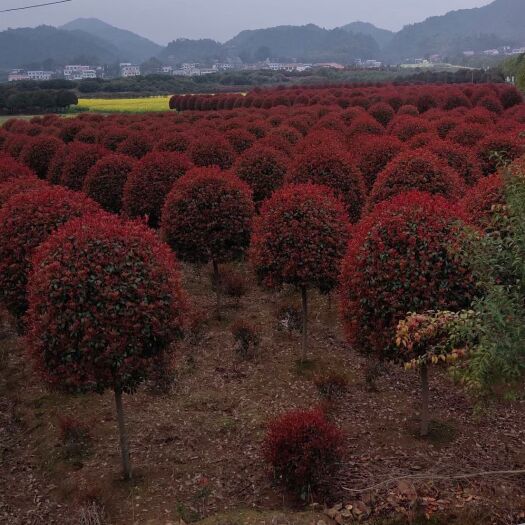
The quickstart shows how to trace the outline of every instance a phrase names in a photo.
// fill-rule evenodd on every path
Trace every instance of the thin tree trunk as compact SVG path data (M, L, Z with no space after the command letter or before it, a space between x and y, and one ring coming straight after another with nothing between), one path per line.
M221 278L220 274L219 265L214 259L213 262L213 268L215 285L216 293L216 312L217 318L221 319Z
M130 459L128 436L126 428L122 400L122 392L117 387L115 390L115 400L119 433L122 462L124 477L127 481L132 478L132 473Z
M425 438L429 432L429 394L428 371L428 365L425 363L423 363L420 368L421 388L421 420L420 435Z
M302 356L301 360L304 364L307 358L308 344L308 333L307 335L308 327L308 313L307 294L307 290L305 286L301 287L302 305L302 312L303 316L302 323Z

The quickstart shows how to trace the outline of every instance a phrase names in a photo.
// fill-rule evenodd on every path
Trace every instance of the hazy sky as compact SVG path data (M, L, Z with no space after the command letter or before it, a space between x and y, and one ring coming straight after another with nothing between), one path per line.
M59 25L78 17L96 17L116 26L137 32L159 43L164 44L179 37L198 38L208 37L223 41L227 40L243 29L253 29L285 24L297 25L311 23L330 28L339 26L357 20L369 21L380 27L397 30L406 24L420 21L429 16L442 14L451 10L488 5L492 0L74 0L70 3L11 13L0 13L0 28L33 26L41 24ZM45 2L50 0L1 0L0 6L4 9Z

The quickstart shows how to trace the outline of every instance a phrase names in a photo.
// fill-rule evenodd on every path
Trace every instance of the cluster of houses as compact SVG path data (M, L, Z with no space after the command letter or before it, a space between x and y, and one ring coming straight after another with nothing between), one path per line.
M265 70L302 73L313 68L329 68L339 70L346 69L344 65L332 62L322 63L277 62L268 60L251 64L244 64L240 62L231 62L215 63L211 67L196 63L184 63L178 66L162 65L154 73L172 76L178 76L193 77L234 70L239 71L246 71ZM106 68L99 66L95 66L76 64L74 65L67 65L62 69L55 71L31 70L16 69L8 72L8 81L15 81L30 80L41 81L59 78L75 81L107 77ZM125 78L141 76L141 66L130 63L120 63L120 77ZM381 62L374 60L359 60L354 61L353 67L365 69L378 69L384 66Z
M484 50L480 52L477 52L469 50L463 52L463 55L469 57L478 55L493 56L508 56L517 55L525 53L525 47L515 48L508 46L503 46L505 47Z
M67 80L76 81L88 79L104 78L106 76L105 67L77 64L67 65L62 69L54 71L36 70L14 69L8 73L8 82L28 80L37 81L42 81L60 78ZM140 76L141 72L140 66L129 63L120 63L120 76L125 78L129 77Z

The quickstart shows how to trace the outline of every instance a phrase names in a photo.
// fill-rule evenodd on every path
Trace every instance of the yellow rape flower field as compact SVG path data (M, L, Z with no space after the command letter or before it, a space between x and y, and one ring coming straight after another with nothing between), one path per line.
M100 99L102 98L91 99L85 98L79 99L78 107L92 112L113 113L135 113L152 112L169 111L169 102L170 96L157 96L155 97L129 98L125 99Z

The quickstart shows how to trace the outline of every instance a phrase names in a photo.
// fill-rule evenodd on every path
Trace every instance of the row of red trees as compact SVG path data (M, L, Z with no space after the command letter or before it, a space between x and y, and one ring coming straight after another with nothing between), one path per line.
M412 108L422 113L434 108L449 110L461 107L471 108L476 106L485 107L490 110L500 112L521 102L521 96L514 86L488 84L451 86L447 85L405 86L385 84L379 86L347 85L316 88L311 86L301 87L285 87L264 90L257 89L245 94L185 95L174 95L170 100L169 109L180 111L201 111L232 110L238 108L255 108L270 109L276 107L317 106L338 106L344 109L351 107L362 107L379 119L389 120L397 112Z

